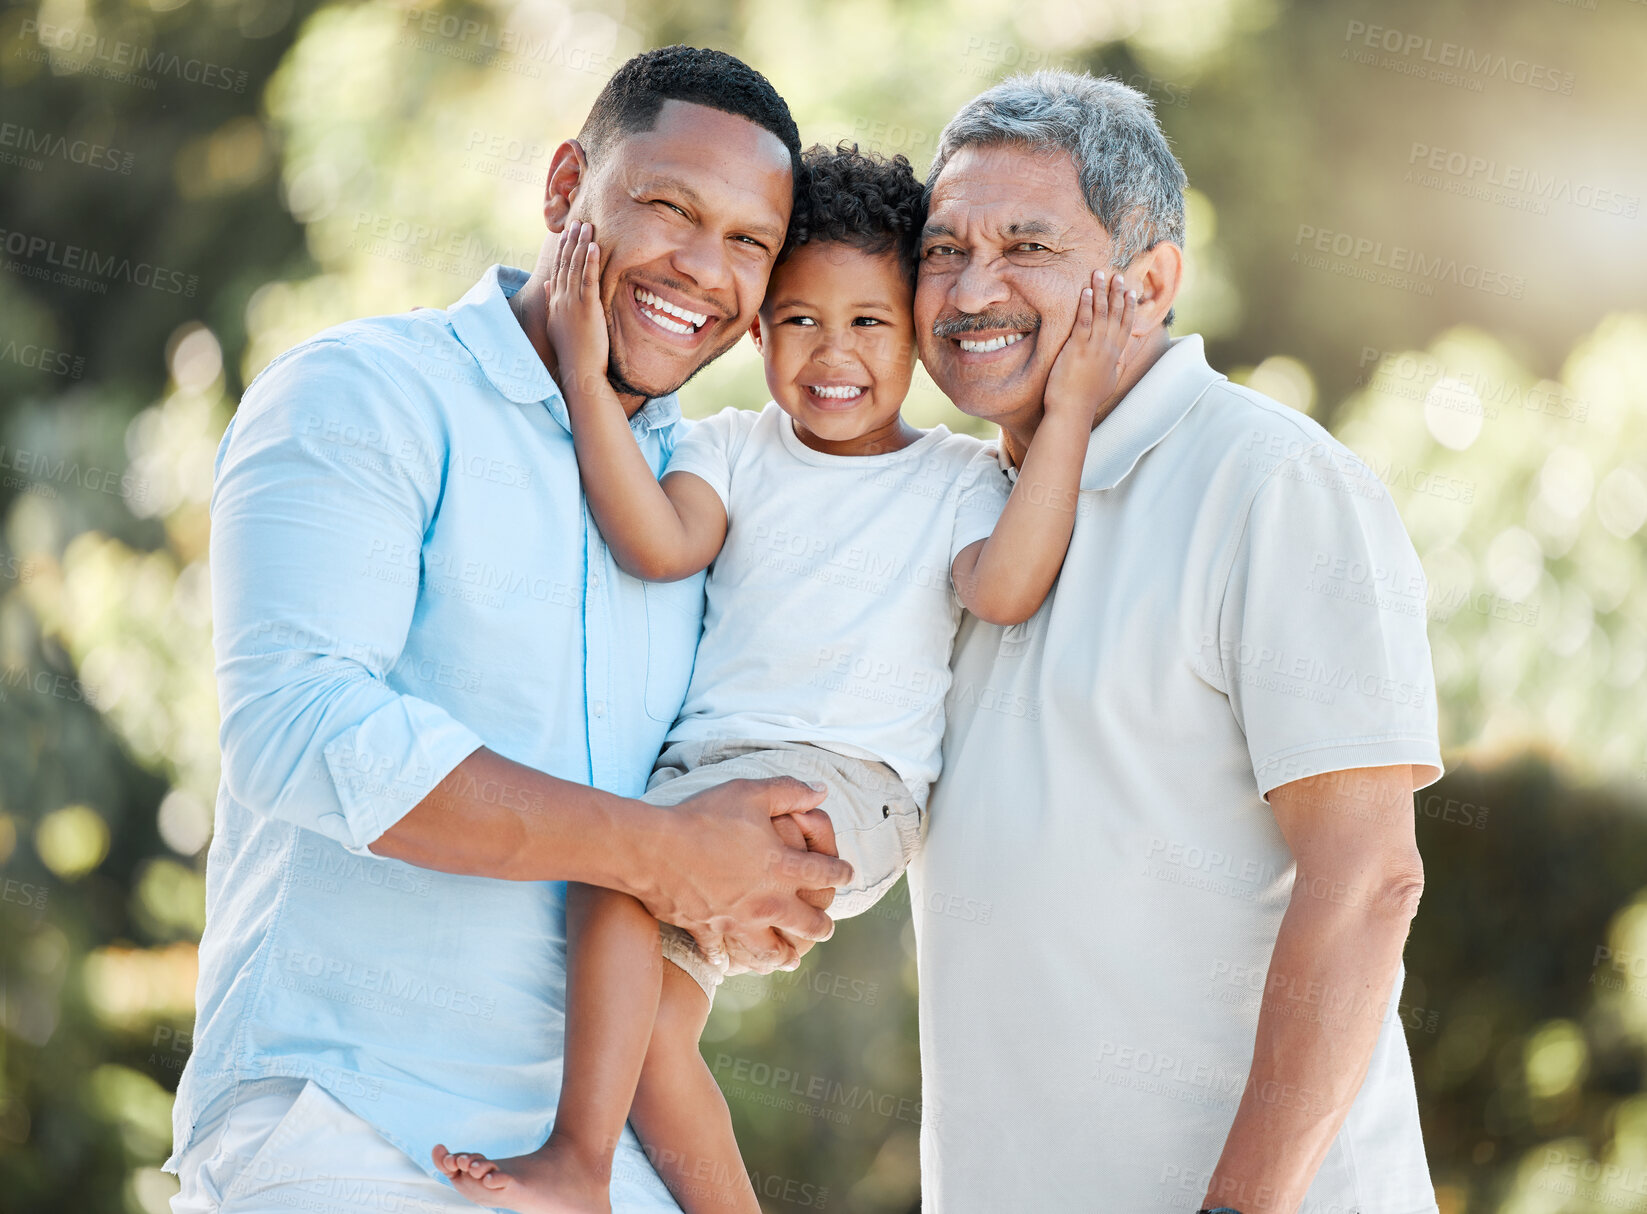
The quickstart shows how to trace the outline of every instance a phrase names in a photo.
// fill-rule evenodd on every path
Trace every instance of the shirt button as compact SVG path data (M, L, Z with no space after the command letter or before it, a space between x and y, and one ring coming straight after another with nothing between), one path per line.
M601 574L598 568L590 571L589 582L592 588L599 588L601 581Z
M606 707L604 700L596 700L593 705L593 710L594 714L597 718L604 717Z

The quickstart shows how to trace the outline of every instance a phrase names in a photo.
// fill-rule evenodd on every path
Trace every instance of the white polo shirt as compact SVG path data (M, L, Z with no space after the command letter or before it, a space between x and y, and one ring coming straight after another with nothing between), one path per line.
M910 871L919 964L923 1107L923 1202L938 1214L1196 1211L1245 1087L1269 958L1294 881L1293 861L1264 797L1275 787L1307 776L1351 768L1411 764L1420 787L1441 774L1422 569L1388 493L1360 461L1309 418L1226 380L1207 365L1199 336L1178 338L1089 439L1073 541L1054 592L1030 622L1006 629L966 617L957 640L941 776L932 793L926 842ZM1362 1089L1302 1208L1308 1214L1433 1214L1436 1208L1423 1148L1409 1056L1396 1010L1396 991ZM1350 1014L1300 990L1299 1014L1328 1020ZM1411 813L1408 799L1368 812Z

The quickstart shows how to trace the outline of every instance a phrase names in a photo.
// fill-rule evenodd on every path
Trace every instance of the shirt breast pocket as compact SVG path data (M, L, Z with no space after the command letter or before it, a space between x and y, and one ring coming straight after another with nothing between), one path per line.
M702 624L705 573L700 573L677 582L645 583L648 651L644 709L652 719L673 724L683 702L691 675Z

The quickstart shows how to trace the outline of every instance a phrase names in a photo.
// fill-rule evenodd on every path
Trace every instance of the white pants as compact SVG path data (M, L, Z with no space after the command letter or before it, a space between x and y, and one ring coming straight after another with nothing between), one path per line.
M172 1202L172 1214L359 1214L360 1210L397 1214L474 1214L480 1208L425 1172L317 1084L295 1080L261 1080L243 1085L238 1099L204 1123L180 1162L181 1190Z

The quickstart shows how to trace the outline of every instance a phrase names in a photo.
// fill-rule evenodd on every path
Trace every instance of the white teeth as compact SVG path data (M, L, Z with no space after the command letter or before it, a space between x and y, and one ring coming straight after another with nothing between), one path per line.
M1017 333L982 341L970 341L962 339L958 342L962 350L969 352L989 352L1007 347L1023 339L1025 334Z
M694 327L673 320L648 308L642 307L643 314L665 329L678 334L685 335L695 332Z
M810 386L809 391L818 396L833 399L853 399L863 394L864 388L853 386L828 387L822 386Z
M680 330L668 325L664 326L673 330L689 332L705 323L708 318L706 314L699 314L668 302L648 291L638 288L634 292L636 300L654 312L661 311L686 322L689 327L685 330Z

